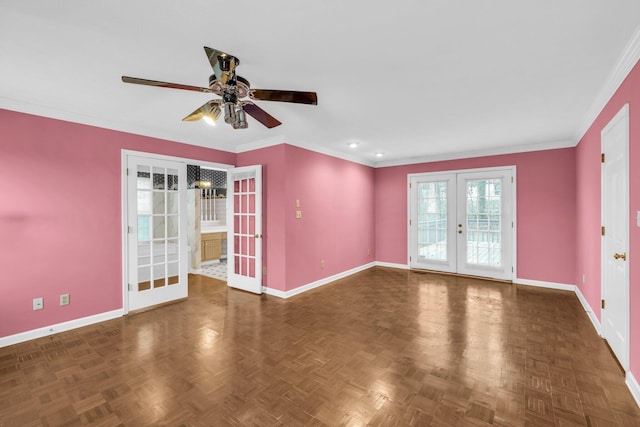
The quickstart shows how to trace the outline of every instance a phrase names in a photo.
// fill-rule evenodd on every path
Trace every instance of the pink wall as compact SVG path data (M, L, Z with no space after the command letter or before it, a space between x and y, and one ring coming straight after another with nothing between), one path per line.
M0 110L0 232L0 337L122 308L121 226L121 149L151 152L229 164L235 164L235 154L8 111ZM36 297L45 297L44 310L32 311L32 299ZM70 293L71 305L59 307L59 294Z
M374 261L373 178L373 168L285 144L238 154L238 165L263 164L264 214L264 260L267 270L263 283L270 288L282 291L287 291ZM295 219L296 210L302 211L302 219ZM321 269L320 260L325 260L325 267ZM300 207L296 209L296 200L300 200Z
M600 183L601 175L600 152L601 143L600 136L602 130L621 108L628 103L630 123L629 136L629 180L629 211L630 222L629 229L630 303L630 366L635 378L640 378L640 263L634 258L640 251L640 230L636 225L636 213L640 208L640 63L635 66L603 109L581 140L577 148L577 258L576 283L596 314L600 319L601 279L601 240L600 231L601 221ZM586 275L586 281L582 285L582 274Z
M286 231L287 291L295 288L369 263L374 261L374 169L366 166L292 146L286 145L287 178L285 203ZM296 219L295 215L296 210L302 211L302 218ZM300 200L300 208L296 208L296 200ZM325 261L325 267L321 268L321 261Z
M515 165L517 177L517 274L519 278L565 284L574 284L575 276L575 148L563 149L474 158L381 168L375 170L376 259L383 262L408 264L407 247L407 174L451 170L458 170Z

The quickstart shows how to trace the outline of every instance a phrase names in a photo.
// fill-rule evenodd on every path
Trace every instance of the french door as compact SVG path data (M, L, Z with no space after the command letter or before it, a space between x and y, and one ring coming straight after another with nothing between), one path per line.
M513 168L444 173L430 173L409 176L409 203L410 219L409 223L410 267L506 280L513 280L513 190Z
M186 165L179 162L127 155L127 243L128 301L128 310L135 310L187 297L187 250L186 227Z
M262 169L260 165L230 169L227 174L228 180L227 218L231 218L231 238L228 238L228 263L227 282L229 286L258 294L262 293Z

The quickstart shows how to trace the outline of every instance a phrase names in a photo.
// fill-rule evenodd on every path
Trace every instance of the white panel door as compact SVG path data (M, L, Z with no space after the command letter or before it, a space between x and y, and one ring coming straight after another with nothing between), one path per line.
M186 201L186 165L178 162L128 155L127 160L127 219L128 231L127 236L128 310L135 310L186 297L188 293L187 276Z
M628 249L629 219L628 147L629 141L628 128L629 130L628 105L626 105L601 132L602 152L606 158L602 165L602 190L601 194L602 224L605 228L602 238L602 296L604 307L601 312L601 318L603 334L625 371L629 371L629 267L630 257Z
M228 265L227 282L229 286L258 294L262 293L262 169L260 165L235 168L228 171L227 201L228 205L228 218L231 235L227 240L228 248Z
M513 190L512 169L494 169L488 170L412 175L410 179L410 216L409 237L410 267L506 280L513 279L513 211L512 194Z

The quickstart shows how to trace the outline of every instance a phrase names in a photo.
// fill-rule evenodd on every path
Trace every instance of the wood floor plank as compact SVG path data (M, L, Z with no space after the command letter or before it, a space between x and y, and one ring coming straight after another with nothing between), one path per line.
M229 289L222 282L202 276L190 276L189 299L152 310L0 349L0 427L77 425L106 426L166 425L171 426L520 426L640 426L640 411L624 383L624 376L603 340L597 335L574 293L430 273L418 274L407 271L377 267L287 300Z

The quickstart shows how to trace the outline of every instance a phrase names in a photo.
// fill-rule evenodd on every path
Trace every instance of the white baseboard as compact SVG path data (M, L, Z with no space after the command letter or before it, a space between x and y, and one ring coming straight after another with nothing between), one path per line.
M588 302L578 287L576 285L575 292L585 311L599 336L602 336L601 324Z
M552 282L540 281L528 279L517 278L512 282L515 284L525 285L530 286L546 288L551 289L562 290L575 292L576 286L571 284L565 284Z
M77 319L32 330L0 338L0 348L16 344L43 337L93 324L120 317L124 315L123 309L119 309L112 311Z
M637 381L633 375L631 371L630 371L626 373L626 380L625 382L636 402L639 407L640 407L640 385Z
M400 264L384 262L376 261L375 266L385 267L392 268L408 270L410 268L408 264Z
M289 298L335 281L347 277L375 266L376 262L371 262L371 263L360 266L310 283L296 288L289 291L282 291L269 288L264 289L266 294L282 298Z

